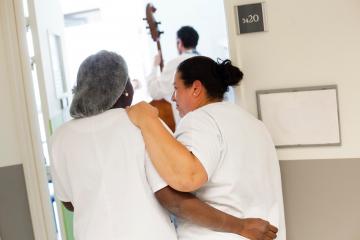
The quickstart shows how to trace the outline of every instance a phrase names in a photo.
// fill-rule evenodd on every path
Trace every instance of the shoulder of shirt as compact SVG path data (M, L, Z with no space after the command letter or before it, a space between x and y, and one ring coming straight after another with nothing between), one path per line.
M56 129L53 133L50 139L51 146L54 146L60 142L66 132L70 131L70 127L73 123L75 121L79 121L77 120L73 119L63 124Z
M265 129L266 130L267 130L265 124L260 120L248 111L239 105L238 105L234 103L224 101L219 103L214 104L210 104L203 107L203 109L211 115L212 115L212 112L219 108L226 108L230 111L234 111L238 113L241 118L246 119L247 119L260 127Z
M216 125L216 119L218 116L217 109L222 109L225 107L229 109L231 111L237 111L242 114L249 115L258 121L257 119L253 117L250 113L248 113L243 109L239 106L235 104L227 102L220 102L218 103L208 104L193 111L185 115L181 121L182 122L194 121L194 120L203 122L202 120L206 121L211 120L210 122L214 122Z
M110 109L100 114L93 116L84 118L76 119L72 119L67 122L66 122L56 129L51 137L51 143L52 143L56 142L63 138L63 136L70 132L73 132L74 126L76 129L76 125L82 125L89 122L93 120L96 121L96 119L107 118L121 117L124 112L123 109Z
M196 118L208 117L208 115L207 111L202 108L200 108L190 112L183 117L183 120L186 120Z
M202 126L204 127L209 126L205 123L212 123L214 120L213 116L203 107L202 107L186 114L181 120L179 124L179 129L181 125L182 126L186 126L190 124L196 123L196 126Z
M165 68L168 65L177 67L181 62L191 57L196 56L198 55L190 53L185 53L180 55L175 58L174 58L166 63Z

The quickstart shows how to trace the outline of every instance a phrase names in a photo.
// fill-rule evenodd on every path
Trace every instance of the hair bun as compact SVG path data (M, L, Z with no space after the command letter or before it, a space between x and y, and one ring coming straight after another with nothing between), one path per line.
M243 78L243 74L238 67L232 65L231 61L228 59L225 60L221 62L220 63L218 59L218 73L220 80L221 78L226 85L227 86L234 86L238 84L242 79Z

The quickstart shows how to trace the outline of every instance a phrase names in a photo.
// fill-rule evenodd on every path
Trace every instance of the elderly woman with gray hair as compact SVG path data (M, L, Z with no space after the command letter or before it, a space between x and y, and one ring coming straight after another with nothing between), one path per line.
M133 89L129 79L127 67L123 57L113 52L101 51L86 58L79 68L73 101L71 105L70 113L74 119L61 126L53 135L51 149L51 166L56 196L69 210L74 211L74 229L75 239L80 240L104 239L108 240L123 239L176 240L176 233L167 211L163 209L156 199L154 194L162 189L162 196L158 199L170 198L176 207L168 210L194 223L219 231L224 231L247 236L251 235L259 237L253 239L261 239L267 225L259 219L249 219L243 220L226 214L202 202L190 193L181 193L172 189L161 179L148 159L140 130L131 123L124 108L131 105L133 94ZM148 186L150 181L159 182L163 183L152 189Z

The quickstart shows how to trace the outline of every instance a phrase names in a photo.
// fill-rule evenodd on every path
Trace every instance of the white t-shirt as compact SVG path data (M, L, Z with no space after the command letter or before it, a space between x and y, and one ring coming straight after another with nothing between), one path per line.
M148 91L151 97L156 100L164 99L171 103L174 116L175 123L179 122L180 118L179 114L176 108L176 105L171 99L174 89L173 82L174 84L174 77L177 68L180 63L189 58L197 55L190 51L182 54L177 57L166 63L159 77L157 74L157 68L153 68L152 71L147 78L147 85Z
M52 160L51 165L56 197L63 202L71 202L74 206L74 234L76 240L97 240L101 239L112 240L124 239L129 240L147 239L152 240L176 240L176 233L167 211L163 209L157 201L148 183L146 171L150 171L148 175L155 178L158 183L157 191L166 185L157 174L152 166L150 161L146 159L146 151L140 130L131 123L124 109L112 109L96 116L70 121L59 128L53 136L51 152Z
M182 143L200 160L208 175L208 182L194 193L198 198L210 205L229 214L242 218L260 218L265 219L279 228L278 239L282 240L286 239L281 180L279 164L273 142L268 132L263 124L237 105L226 102L221 102L207 105L187 114L181 121L175 133L176 138ZM178 236L180 240L213 240L246 239L234 234L218 232L207 229L182 220L178 218Z

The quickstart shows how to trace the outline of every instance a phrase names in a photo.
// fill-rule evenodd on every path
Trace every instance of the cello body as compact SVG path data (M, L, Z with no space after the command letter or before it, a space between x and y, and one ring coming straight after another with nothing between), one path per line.
M149 103L153 106L157 108L159 112L159 116L173 132L175 131L176 127L175 120L174 122L174 117L171 104L169 102L164 99L159 99L161 100L153 100Z

